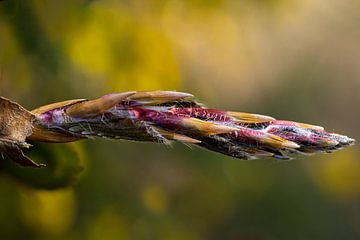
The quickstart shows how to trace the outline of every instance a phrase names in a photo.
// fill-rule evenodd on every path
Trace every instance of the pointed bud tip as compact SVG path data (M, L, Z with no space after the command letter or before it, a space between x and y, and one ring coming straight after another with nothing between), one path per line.
M285 141L283 144L284 147L287 148L293 149L300 148L300 147L301 146L296 143L291 141Z
M334 133L331 133L330 135L332 139L339 142L339 144L344 145L351 145L355 144L356 140L352 138L342 135Z
M236 112L228 111L227 114L238 119L241 122L251 123L266 122L274 121L275 119L275 118L268 116L264 115L247 113L241 112Z
M324 127L316 125L309 124L303 123L297 123L298 126L301 127L310 129L320 131L324 131Z
M105 95L97 99L80 102L70 106L66 109L66 113L71 117L86 117L95 116L104 112L111 108L120 102L131 96L135 94L137 92L131 91L133 92L114 93Z
M202 132L207 135L212 135L229 133L234 132L238 130L238 128L225 125L218 124L213 122L207 122L199 119L193 118L182 118L182 123L184 126L194 128Z
M136 92L131 98L131 99L138 100L142 99L163 100L167 100L167 101L179 99L189 98L195 97L191 94L182 92L170 91L146 91L144 92Z
M326 145L330 147L336 146L340 143L338 141L331 139L327 139L326 141Z

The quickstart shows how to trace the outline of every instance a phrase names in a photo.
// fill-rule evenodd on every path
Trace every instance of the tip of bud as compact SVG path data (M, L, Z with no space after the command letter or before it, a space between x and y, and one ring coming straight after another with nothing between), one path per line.
M356 140L351 138L348 138L348 142L347 140L348 144L351 144L349 145L354 144L355 144Z
M128 92L109 94L103 96L97 99L93 100L86 101L80 102L70 106L66 109L66 114L67 114L71 117L85 117L94 116L102 113L111 108L123 100L135 94L136 92L132 91L134 92Z
M207 135L212 135L230 133L238 130L238 128L225 125L218 124L213 122L208 122L194 118L183 118L182 120L182 124L187 127L194 128L202 132Z
M227 114L238 119L239 121L247 123L254 123L265 122L274 121L275 119L275 118L268 116L264 115L247 113L241 112L234 112L229 111Z
M301 127L311 129L320 131L324 131L324 128L320 126L308 124L302 123L298 123L299 127Z
M300 148L300 147L301 146L296 143L291 141L287 141L283 143L283 145L285 148L289 148L293 149Z
M352 138L342 135L334 133L331 133L330 136L333 140L337 141L339 144L344 145L351 145L355 144L355 142L356 140Z
M338 141L331 139L327 139L325 142L326 146L333 147L338 145L340 143Z
M145 92L136 92L132 97L131 95L131 99L136 100L144 100L148 99L153 100L158 100L169 101L181 99L185 98L194 97L192 94L182 92L170 91L147 91Z
M275 148L284 149L282 148L293 149L300 148L300 145L292 141L287 140L281 137L271 134L268 133L260 138L260 140L261 142L269 145Z

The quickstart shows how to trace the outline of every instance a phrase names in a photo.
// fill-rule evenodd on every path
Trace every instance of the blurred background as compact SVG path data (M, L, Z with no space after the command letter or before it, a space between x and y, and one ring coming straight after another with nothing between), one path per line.
M223 109L267 114L277 118L301 121L325 126L327 130L342 133L356 139L360 138L359 112L360 96L360 0L122 0L84 1L0 0L0 95L18 102L29 109L52 102L74 98L94 98L110 92L133 90L178 90L192 93L209 106ZM201 149L175 144L171 147L148 143L89 141L67 144L38 144L26 153L38 162L46 162L49 166L44 169L24 169L6 161L0 164L0 239L158 239L180 240L210 239L360 239L360 154L358 145L333 154L297 157L294 161L278 161L270 159L241 161Z

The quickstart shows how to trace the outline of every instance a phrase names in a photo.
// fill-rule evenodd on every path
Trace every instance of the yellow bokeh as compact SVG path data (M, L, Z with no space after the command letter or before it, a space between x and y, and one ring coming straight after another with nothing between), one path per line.
M323 160L319 162L315 167L313 163L308 165L308 169L314 182L319 186L320 190L329 196L335 199L344 200L357 196L360 192L360 168L359 157L357 153L352 149L347 150L338 152L335 154L331 154L322 156Z
M142 196L145 207L150 211L154 213L160 214L165 212L167 210L168 206L168 201L167 196L165 192L160 186L156 185L147 185L143 190Z
M35 230L37 230L39 235L50 235L57 236L65 233L70 230L75 220L76 212L76 202L73 189L62 189L54 191L38 190L30 190L27 192L23 192L21 196L21 203L22 215L24 222Z
M87 229L88 229L87 239L92 240L97 240L102 239L111 240L128 239L128 230L126 224L122 218L116 211L116 209L109 206L101 211L96 217L91 220L89 225Z
M116 5L110 5L103 2L91 6L87 11L86 18L82 21L81 29L67 37L66 50L74 64L80 68L85 74L89 76L89 80L101 81L107 86L107 90L118 89L124 90L135 89L140 90L163 89L175 89L179 87L180 79L178 65L169 41L161 32L140 22L121 8Z

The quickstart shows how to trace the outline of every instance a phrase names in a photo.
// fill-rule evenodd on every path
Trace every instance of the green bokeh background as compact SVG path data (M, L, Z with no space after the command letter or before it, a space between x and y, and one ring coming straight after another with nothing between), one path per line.
M360 135L359 118L360 90L360 2L355 0L330 1L324 0L184 0L84 1L0 0L0 95L13 99L29 109L52 102L75 98L94 98L106 93L133 90L178 90L192 93L209 106L223 109L261 113L276 117L321 125L330 131L335 131L358 139ZM277 239L360 239L360 154L358 145L333 154L300 157L292 161L278 161L270 159L251 161L240 161L201 149L175 144L171 147L148 143L142 143L88 140L69 144L37 144L26 153L36 161L48 163L48 168L39 170L23 169L7 161L0 163L0 239L180 239L244 239L248 240Z

